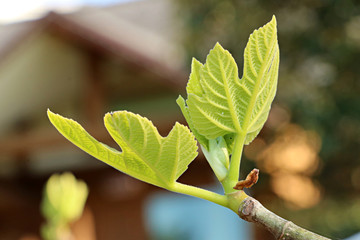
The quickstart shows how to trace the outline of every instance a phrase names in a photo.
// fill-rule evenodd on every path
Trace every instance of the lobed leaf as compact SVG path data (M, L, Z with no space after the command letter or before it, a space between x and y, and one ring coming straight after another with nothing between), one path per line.
M110 134L122 149L122 152L119 151L99 142L86 132L78 123L74 121L48 111L48 115L50 120L60 133L77 146L86 152L113 167L125 173L138 179L160 187L167 188L171 187L187 168L197 155L197 146L194 137L187 127L177 123L175 125L167 137L162 137L154 126L151 121L138 115L125 111L120 111L106 114L104 118L105 126Z
M239 79L237 66L233 58L229 52L225 50L217 43L214 48L210 52L204 65L193 59L192 66L192 71L187 88L188 99L178 102L187 120L192 131L204 138L209 139L214 139L224 135L230 150L231 148L235 134L239 134L246 135L245 144L250 143L258 134L266 121L276 90L279 62L279 50L277 40L276 20L274 16L271 21L263 27L255 31L251 34L244 53L244 69L242 79Z

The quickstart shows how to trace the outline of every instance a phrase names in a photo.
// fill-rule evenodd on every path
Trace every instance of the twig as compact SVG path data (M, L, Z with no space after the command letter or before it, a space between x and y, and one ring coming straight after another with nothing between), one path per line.
M253 222L264 227L274 235L276 239L281 240L329 240L329 238L324 237L302 228L296 225L290 221L288 221L278 216L264 207L260 202L255 199L251 197L246 197L240 206L238 213L241 218L249 222Z

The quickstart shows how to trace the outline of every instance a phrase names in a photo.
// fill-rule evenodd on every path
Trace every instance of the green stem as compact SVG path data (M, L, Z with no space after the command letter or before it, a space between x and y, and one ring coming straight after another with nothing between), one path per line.
M188 185L176 182L175 183L171 188L167 189L174 192L185 194L188 195L207 200L225 207L229 206L228 205L228 199L226 196L218 194L214 192L193 186Z
M236 191L233 188L239 180L239 176L241 160L244 143L245 142L246 134L236 134L235 141L231 158L229 171L227 176L223 182L222 183L226 194L229 194Z

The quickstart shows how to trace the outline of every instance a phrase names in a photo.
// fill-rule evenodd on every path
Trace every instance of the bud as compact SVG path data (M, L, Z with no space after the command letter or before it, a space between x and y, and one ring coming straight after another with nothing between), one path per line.
M207 160L215 174L220 182L224 180L228 172L229 166L229 154L227 149L227 145L225 139L222 137L217 137L219 138L209 140L209 150L205 149L202 145L201 148Z

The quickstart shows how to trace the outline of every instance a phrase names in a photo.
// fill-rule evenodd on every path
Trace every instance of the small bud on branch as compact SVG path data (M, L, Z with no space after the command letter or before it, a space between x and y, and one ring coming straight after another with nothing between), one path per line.
M245 180L242 180L237 183L233 188L237 190L243 190L245 188L251 188L253 185L257 183L259 174L259 170L255 168L247 175L247 176Z

